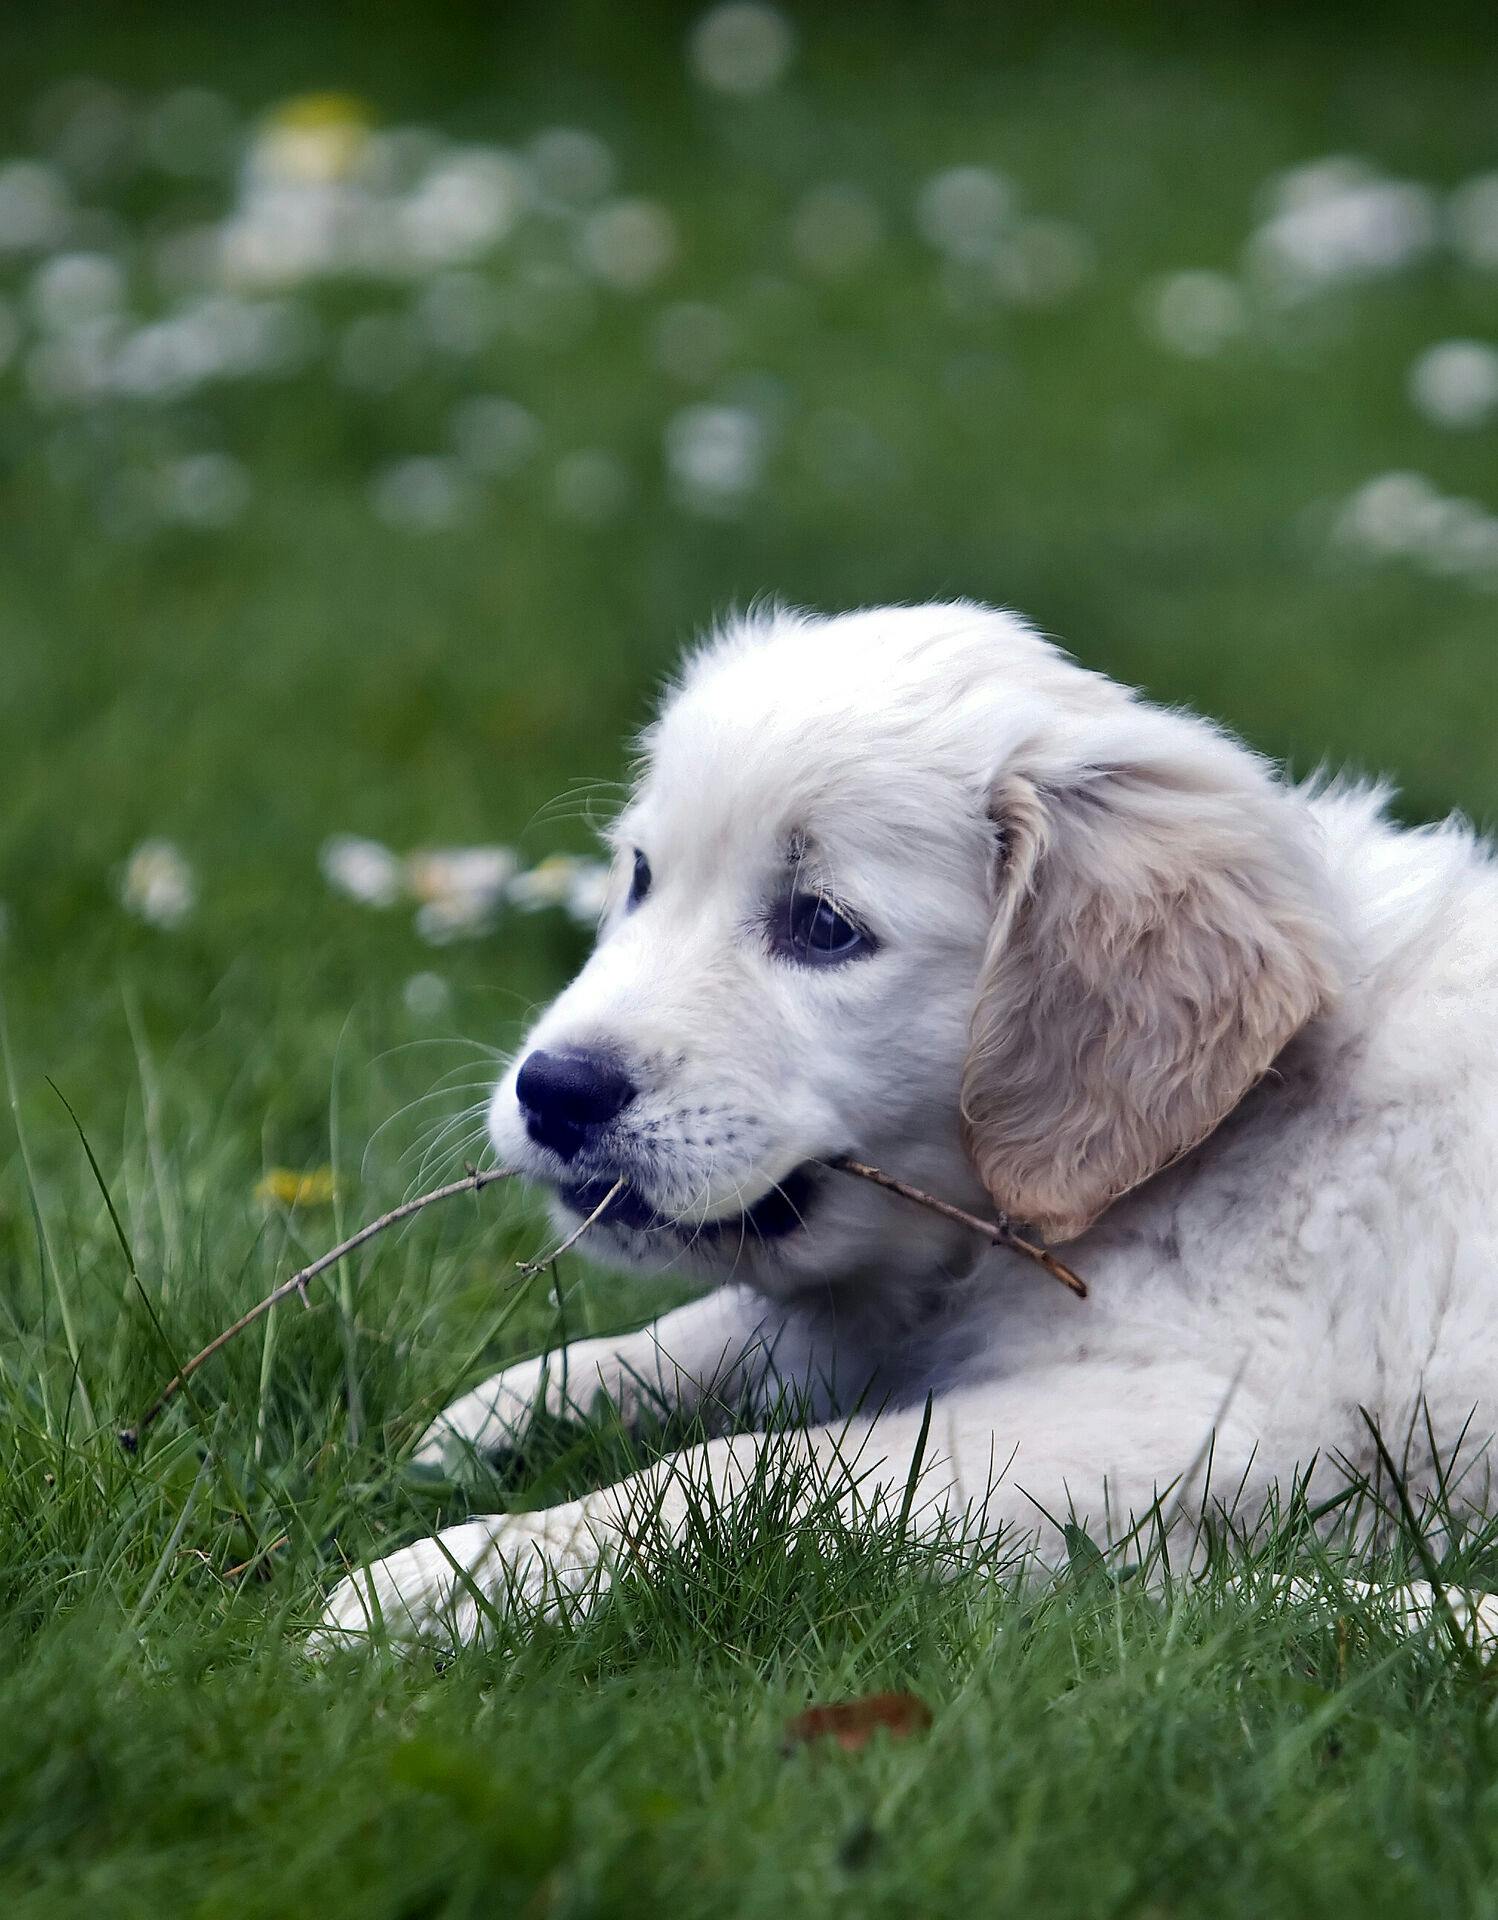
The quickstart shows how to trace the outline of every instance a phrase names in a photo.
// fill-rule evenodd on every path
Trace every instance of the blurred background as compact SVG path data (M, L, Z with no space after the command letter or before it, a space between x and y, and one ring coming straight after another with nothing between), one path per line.
M762 592L821 607L965 594L1017 606L1093 666L1219 716L1302 773L1324 759L1393 774L1410 817L1498 807L1498 50L1487 8L893 4L475 4L11 6L0 28L0 886L4 988L21 1106L42 1116L37 1153L77 1154L43 1074L55 1077L105 1144L166 1160L189 1195L198 1165L317 1167L327 1160L330 1087L350 1075L349 1159L394 1115L391 1163L411 1179L469 1136L441 1130L489 1069L450 1040L502 1046L585 952L596 889L589 821L627 768L627 740L683 641Z

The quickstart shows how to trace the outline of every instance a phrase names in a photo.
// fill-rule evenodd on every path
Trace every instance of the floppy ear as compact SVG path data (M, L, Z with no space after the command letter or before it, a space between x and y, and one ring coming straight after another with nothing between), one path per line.
M1057 1242L1078 1236L1118 1197L1199 1143L1263 1074L1287 1042L1336 992L1339 954L1325 873L1303 805L1274 780L1263 763L1201 721L1136 705L1085 766L1013 765L992 799L1006 854L962 1084L963 1135L977 1173L998 1206Z

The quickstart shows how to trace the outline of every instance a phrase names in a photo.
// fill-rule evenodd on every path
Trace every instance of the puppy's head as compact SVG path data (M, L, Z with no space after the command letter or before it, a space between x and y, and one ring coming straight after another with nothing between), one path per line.
M693 656L645 740L644 775L614 828L614 880L595 955L539 1022L493 1098L490 1128L499 1157L551 1185L572 1224L622 1181L592 1240L595 1254L736 1276L775 1293L863 1274L949 1266L972 1256L961 1230L823 1166L851 1153L969 1207L995 1203L1055 1240L1077 1236L1117 1197L1202 1139L1334 990L1338 959L1326 880L1304 809L1253 756L1201 721L1157 710L1069 661L1010 616L963 605L814 618L775 613L735 627Z

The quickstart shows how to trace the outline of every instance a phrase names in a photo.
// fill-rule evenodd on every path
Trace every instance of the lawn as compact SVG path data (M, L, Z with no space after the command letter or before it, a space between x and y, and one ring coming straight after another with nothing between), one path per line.
M1498 53L1481 10L896 6L721 10L671 6L49 7L17 0L0 24L0 976L9 1118L0 1153L0 1908L8 1915L916 1914L1498 1914L1498 1695L1445 1645L1400 1640L1339 1593L1293 1607L1229 1576L1311 1550L1290 1518L1195 1588L1152 1589L1079 1551L1072 1576L1038 1595L990 1565L953 1580L885 1527L763 1550L712 1521L653 1580L630 1577L589 1624L552 1626L450 1662L305 1662L297 1640L342 1565L487 1505L535 1506L613 1474L651 1438L558 1427L487 1483L441 1484L403 1466L405 1443L456 1388L561 1334L633 1324L681 1294L584 1269L519 1278L546 1230L534 1201L504 1189L421 1216L229 1347L129 1458L114 1440L182 1356L356 1223L463 1167L494 1065L588 945L585 858L658 681L690 634L761 592L820 606L962 594L1019 606L1093 665L1214 714L1302 772L1325 760L1390 773L1408 817L1497 814ZM850 1754L783 1744L795 1713L883 1688L913 1689L935 1712L929 1733ZM465 865L413 851L501 848Z

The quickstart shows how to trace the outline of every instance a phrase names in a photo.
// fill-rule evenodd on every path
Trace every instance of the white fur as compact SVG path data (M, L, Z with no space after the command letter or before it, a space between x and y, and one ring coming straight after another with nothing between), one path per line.
M597 1156L600 1178L626 1170L672 1227L595 1230L584 1246L609 1263L698 1270L716 1289L650 1328L509 1369L450 1408L417 1457L512 1442L538 1404L584 1408L602 1393L629 1417L643 1401L752 1414L792 1385L812 1411L799 1450L820 1476L895 1498L906 1483L928 1393L935 1399L915 1519L975 1516L1056 1562L1068 1514L1115 1538L1160 1497L1189 1521L1229 1494L1247 1511L1304 1472L1315 1492L1376 1463L1363 1408L1402 1453L1415 1496L1433 1488L1440 1450L1493 1431L1498 1362L1498 880L1485 848L1458 822L1409 832L1389 823L1378 789L1283 783L1265 763L1203 720L1158 709L1074 663L1011 615L962 604L818 618L772 611L734 625L691 657L645 742L643 777L614 829L619 871L595 955L536 1025L529 1045L614 1047L642 1089ZM764 1442L737 1432L551 1514L472 1522L344 1582L328 1607L330 1628L360 1628L375 1596L388 1631L461 1638L479 1630L482 1608L606 1580L642 1500L668 1529L683 1527L698 1482L731 1500ZM1019 1258L844 1174L822 1174L799 1231L764 1243L730 1223L803 1163L851 1153L970 1209L1000 1205L1062 1237L1091 1294L1081 1304ZM769 951L764 927L790 865L861 919L880 949L837 968L803 969ZM509 1074L495 1091L490 1127L500 1159L548 1182L566 1170L526 1136ZM634 847L647 851L655 882L635 911L623 899ZM1489 1491L1481 1462L1459 1492L1480 1507Z

